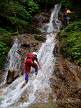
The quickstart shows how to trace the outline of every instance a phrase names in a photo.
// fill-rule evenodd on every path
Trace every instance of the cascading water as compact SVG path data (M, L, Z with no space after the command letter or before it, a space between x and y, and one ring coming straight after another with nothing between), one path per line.
M40 102L47 102L48 100L49 95L52 91L50 87L50 83L49 79L51 78L54 68L54 65L55 59L53 55L53 50L56 42L56 38L55 38L57 34L56 32L55 34L54 31L53 21L57 26L57 33L58 31L59 29L61 24L60 23L58 19L58 13L60 9L60 6L59 5L55 5L55 7L51 15L49 25L47 32L46 38L47 38L45 43L43 43L39 51L38 52L38 57L39 61L41 64L41 68L38 72L38 75L36 76L33 74L30 78L27 84L23 87L22 86L24 82L24 77L22 76L17 79L11 84L6 88L5 89L1 99L0 104L1 105L0 108L26 108L33 103ZM23 96L25 92L25 95L26 101L22 103L20 100L22 96L22 94Z
M51 33L56 32L58 31L56 30L59 30L60 25L58 24L61 24L59 20L58 19L58 14L57 14L60 10L61 5L55 5L55 7L52 12L48 25L47 33L53 32Z
M20 44L18 39L16 38L14 41L13 45L8 54L8 61L7 59L8 63L6 65L5 70L7 71L5 73L6 75L4 75L4 81L0 86L6 83L7 74L8 74L8 70L13 71L17 71L15 72L19 71L19 70L21 66L21 57L19 53L20 48Z
M20 42L19 44L18 39L15 39L14 43L11 49L8 54L9 64L8 65L8 69L12 70L16 70L17 72L17 69L20 69L21 63L21 58L19 52L18 54L20 47Z

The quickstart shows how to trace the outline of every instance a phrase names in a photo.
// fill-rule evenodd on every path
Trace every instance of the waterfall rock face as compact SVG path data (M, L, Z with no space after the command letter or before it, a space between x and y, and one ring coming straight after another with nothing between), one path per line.
M59 5L55 5L55 8L52 13L50 19L49 23L44 26L46 27L44 31L45 33L46 31L46 38L45 36L46 41L43 42L42 45L38 51L38 58L41 64L41 68L38 72L38 74L36 77L34 73L32 74L31 72L30 77L28 82L23 88L22 86L24 83L24 76L22 75L19 77L8 86L4 89L0 89L0 108L28 108L29 106L35 103L38 103L38 105L39 106L34 107L34 104L33 107L35 108L40 108L41 105L43 107L43 105L39 103L46 103L46 107L60 108L60 106L64 108L65 108L68 106L70 108L74 107L75 108L81 107L81 67L77 66L69 61L63 58L60 54L59 47L60 49L59 43L57 40L57 34L59 31L61 23L60 22L58 19L58 14L60 7ZM11 82L14 78L11 77L15 75L13 74L18 72L15 71L19 71L16 69L21 69L16 67L17 61L16 63L14 57L13 59L13 55L16 57L20 57L20 55L18 55L15 49L19 48L20 46L20 44L18 48L18 43L14 43L11 49L13 49L9 53L8 77L7 81ZM38 45L38 43L29 42L30 38L29 40L27 37L27 35L25 35L24 41L25 42L21 42L21 47L23 47L23 54L27 53L27 51L32 51L37 49L37 47L35 48L33 47ZM49 104L47 103L49 99L48 99L50 94L51 95L52 101L57 103L58 107L53 104L51 104L51 100ZM18 63L21 63L22 59L21 57L20 62ZM15 48L14 48L14 44L17 47ZM26 37L27 38L27 42L26 39ZM23 37L22 40L23 41Z
M23 35L19 35L21 36L15 40L12 47L11 48L8 54L8 60L7 69L6 69L8 73L7 76L6 80L8 84L15 80L20 75L24 73L23 70L23 62L25 57L28 52L30 52L34 51L38 49L42 41L46 39L44 38L39 35L38 39L40 36L41 40L40 38L39 41L34 38L36 37L32 34L21 34Z
M46 13L42 12L42 13L35 15L34 20L34 24L37 26L42 26L43 22L44 24L47 23L49 20L50 15L49 17L50 13Z
M58 106L58 108L60 108L60 106L63 106L64 108L68 106L71 107L71 106L75 108L79 108L76 106L81 106L80 100L81 102L81 96L80 98L81 94L81 74L80 76L81 71L81 67L76 65L63 57L60 53L57 55L60 55L56 57L56 60L54 68L53 76L50 80L50 82L53 93L56 97L56 102ZM52 98L55 99L55 97Z
M58 21L58 14L60 10L60 5L55 5L55 6L54 10L53 10L49 21L47 30L46 35L46 41L42 43L41 47L40 48L37 53L38 55L37 54L38 59L41 64L41 70L40 68L36 77L35 74L32 74L29 78L29 80L27 84L23 87L22 86L24 82L24 76L20 75L22 76L18 78L9 86L8 86L6 91L5 92L3 97L4 97L2 101L1 102L1 108L6 108L13 107L11 108L17 107L22 108L27 107L32 104L36 102L48 102L49 94L52 94L52 90L50 86L50 79L52 76L54 69L54 64L56 60L56 59L53 54L53 49L56 54L57 53L56 49L54 50L54 48L56 44L56 37L58 32L60 28L60 21ZM13 57L14 54L12 53L16 53L12 50L11 51L9 54L10 55L9 59L10 63L9 67L11 68L8 68L13 70L14 66L14 64L16 68L16 63L12 60L14 60ZM27 101L23 103L19 101L21 100L21 98L24 93L26 93L25 98L27 98ZM57 28L54 28L53 23L54 21L57 26ZM20 59L19 59L20 61L22 60ZM16 45L17 47L17 42ZM17 67L16 69L18 69Z
M20 48L20 44L17 38L16 38L13 45L8 54L8 63L7 70L8 72L7 77L6 81L7 79L7 83L11 83L17 76L18 78L18 72L20 71L21 63L21 57L20 52L21 54Z

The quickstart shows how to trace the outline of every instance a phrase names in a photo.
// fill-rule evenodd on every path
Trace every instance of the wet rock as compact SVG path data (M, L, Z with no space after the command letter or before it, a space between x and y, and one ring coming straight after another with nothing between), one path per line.
M39 35L35 34L34 37L36 40L44 42L46 39L45 35Z
M49 22L49 14L42 12L42 13L35 15L35 17L33 19L34 24L36 22L37 27L38 25L41 26L43 22L44 23Z
M28 96L24 96L26 95L22 96L21 95L20 102L25 103L23 102L27 102L27 100Z
M59 89L57 91L57 99L55 100L62 100L64 97L64 91L63 91Z
M13 83L11 82L13 81L18 77L19 77L20 74L23 74L23 69L24 71L23 66L23 62L25 57L28 52L36 51L38 49L39 45L41 42L40 42L34 38L34 36L30 34L23 34L17 38L19 39L19 40L21 44L21 49L20 47L21 53L21 63L22 61L20 69L14 70L8 70L8 74L6 80L7 84ZM21 71L20 72L20 70L21 70Z
M79 101L80 103L81 99L81 79L80 72L81 74L81 69L80 65L79 67L77 66L73 63L65 59L60 55L56 57L56 61L54 67L53 78L51 78L50 83L51 81L50 85L52 89L52 93L56 96L56 101L58 105L58 108L74 108L72 107L76 108L80 108L76 106L79 104L80 107ZM74 103L76 104L73 104ZM68 106L70 107L67 107Z
M4 92L3 92L3 89L0 88L0 96L3 95ZM1 97L0 97L1 98Z
M20 47L28 48L35 47L39 44L37 43L32 43L28 44L24 43L20 45L22 46Z
M36 47L38 44L39 43L31 43L31 47Z
M61 72L59 68L55 68L54 72L52 73L56 75L55 76L63 81L66 81L66 75L62 72L64 71Z
M15 70L11 71L13 70L8 70L7 78L6 79L6 83L9 84L13 82L11 81L13 81L18 77L19 77L18 71L17 73Z
M21 47L25 47L30 48L30 44L23 43L22 45L21 43Z

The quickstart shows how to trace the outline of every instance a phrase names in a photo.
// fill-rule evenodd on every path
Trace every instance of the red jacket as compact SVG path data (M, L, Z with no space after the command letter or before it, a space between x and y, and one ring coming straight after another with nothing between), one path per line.
M24 65L25 72L30 73L31 67L32 65L33 68L37 68L38 67L36 63L34 63L34 60L37 60L37 58L34 54L30 53L29 52L26 56L26 58L24 63L25 67Z
M36 61L37 59L37 58L33 53L29 53L25 56L28 58L32 59L33 63L35 59Z

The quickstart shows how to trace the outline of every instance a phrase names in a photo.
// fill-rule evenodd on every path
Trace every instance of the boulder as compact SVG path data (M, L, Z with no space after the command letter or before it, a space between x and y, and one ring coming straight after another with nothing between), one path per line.
M8 70L7 78L6 79L6 83L9 84L13 82L11 81L13 81L19 76L18 72L17 72L14 70Z

